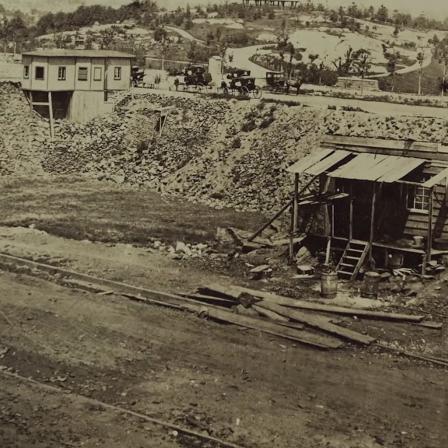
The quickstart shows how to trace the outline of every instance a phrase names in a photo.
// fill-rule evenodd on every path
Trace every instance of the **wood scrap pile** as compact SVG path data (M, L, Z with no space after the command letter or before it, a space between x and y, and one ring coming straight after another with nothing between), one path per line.
M290 242L289 237L285 234L276 234L268 238L264 238L260 236L253 238L253 233L231 227L226 229L229 234L237 245L242 248L242 252L251 252L249 251L265 248L276 248L287 247ZM307 236L304 234L294 238L294 244L300 244Z
M354 316L359 318L405 322L415 324L424 324L424 316L349 308L318 303L281 296L273 293L236 286L208 285L200 288L194 293L184 295L187 299L204 303L204 314L210 318L248 328L254 329L322 349L334 349L343 347L343 341L368 346L376 341L374 337L340 326L334 315Z

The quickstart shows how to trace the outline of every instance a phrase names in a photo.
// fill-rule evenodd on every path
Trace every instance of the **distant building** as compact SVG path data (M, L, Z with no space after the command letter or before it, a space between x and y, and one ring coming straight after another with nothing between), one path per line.
M78 122L85 122L95 117L111 111L113 107L108 97L112 92L129 90L131 85L131 68L134 55L115 51L95 50L73 50L53 49L22 53L23 75L22 88L30 100L31 107L48 116L52 125L53 118L66 118Z
M361 78L343 77L338 77L337 83L336 83L335 87L356 91L380 91L379 87L378 80L374 79Z

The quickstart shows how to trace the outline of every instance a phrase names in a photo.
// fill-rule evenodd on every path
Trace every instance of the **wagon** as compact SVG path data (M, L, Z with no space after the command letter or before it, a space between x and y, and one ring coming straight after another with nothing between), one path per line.
M211 76L208 72L205 66L201 65L190 65L184 69L184 85L187 89L192 86L199 89L208 86L212 80Z
M274 93L285 92L289 89L288 84L288 80L282 72L266 72L266 85L268 90Z
M250 76L251 71L247 70L237 69L233 69L226 75L227 81L223 80L222 84L221 86L225 93L235 95L246 97L261 98L262 92L260 88L256 84L255 78Z

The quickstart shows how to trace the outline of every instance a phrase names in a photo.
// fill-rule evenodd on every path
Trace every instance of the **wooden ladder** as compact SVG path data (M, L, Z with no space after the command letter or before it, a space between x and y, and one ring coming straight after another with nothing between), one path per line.
M337 273L340 277L349 278L350 280L354 280L358 274L368 254L370 248L370 244L368 242L359 240L353 240L349 241L339 262L337 268Z

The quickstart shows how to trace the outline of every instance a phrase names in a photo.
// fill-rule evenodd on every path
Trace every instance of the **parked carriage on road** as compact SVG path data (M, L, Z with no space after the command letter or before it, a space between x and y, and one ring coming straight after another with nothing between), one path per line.
M190 87L195 87L199 89L207 87L211 83L212 79L210 74L207 70L206 66L202 65L190 65L185 68L183 73L184 79L184 85L187 89Z
M225 80L222 81L221 87L226 94L230 94L245 97L251 97L259 99L262 95L262 91L256 84L255 78L250 76L251 74L250 70L236 69L231 69L226 76L227 81Z
M288 87L288 81L283 72L266 72L266 86L269 91L273 93L285 92Z
M296 89L297 96L300 93L300 89L303 83L303 78L298 75L289 79L281 72L266 72L266 85L268 90L273 93L280 93L289 94L291 89L292 88Z

